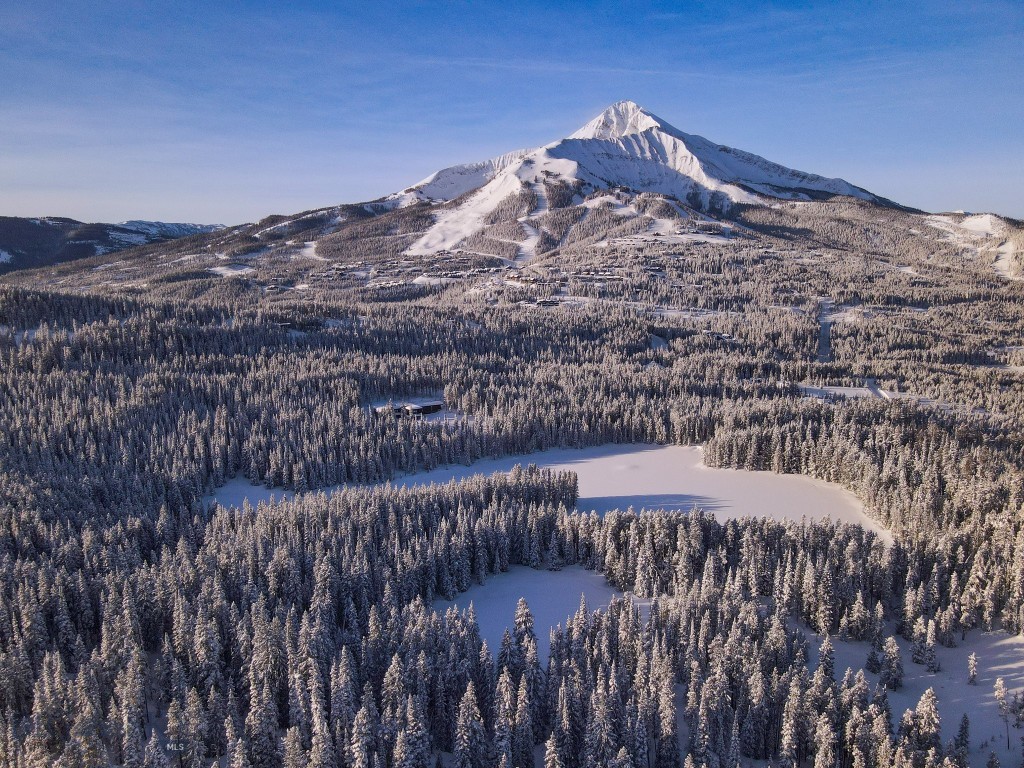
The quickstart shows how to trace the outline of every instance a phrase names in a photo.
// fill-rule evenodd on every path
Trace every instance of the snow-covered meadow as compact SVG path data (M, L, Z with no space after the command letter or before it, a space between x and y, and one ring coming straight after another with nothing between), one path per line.
M581 597L585 599L588 612L606 608L613 597L623 595L606 582L603 575L575 565L558 571L537 570L523 566L513 566L509 571L490 576L483 585L474 585L451 601L436 600L431 607L440 614L453 607L463 612L473 605L482 638L486 641L492 654L497 654L505 629L512 630L515 611L519 598L525 599L534 618L539 658L543 664L546 660L550 649L549 630L559 625L564 627L567 621L579 608Z
M924 666L911 661L911 643L897 636L904 668L903 687L888 692L894 725L898 725L904 711L914 708L926 690L931 687L936 694L943 742L949 742L956 736L962 716L967 713L970 724L969 764L978 768L986 765L990 753L994 751L1003 767L1022 765L1021 729L1009 728L1011 747L1007 750L1007 734L994 695L996 678L1003 678L1009 696L1024 690L1024 637L973 629L956 649L936 645L936 655L942 669L933 675ZM867 642L844 642L833 639L836 677L841 679L847 667L856 672L864 668L871 644ZM968 656L977 654L978 666L976 684L968 685ZM878 681L879 675L864 671L872 689ZM815 665L821 638L817 636L812 644Z
M222 277L227 277L238 276L250 273L254 271L252 267L236 264L229 264L220 266L211 267L207 271L214 273Z

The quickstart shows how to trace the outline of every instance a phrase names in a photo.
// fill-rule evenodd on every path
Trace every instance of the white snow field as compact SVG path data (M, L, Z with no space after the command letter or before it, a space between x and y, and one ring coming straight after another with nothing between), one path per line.
M217 274L223 277L239 276L253 272L253 268L249 266L234 264L223 266L210 267L207 271Z
M941 670L935 674L929 674L925 667L911 662L910 643L900 637L896 638L901 649L904 669L903 688L888 693L895 727L905 710L914 708L927 688L932 687L937 695L943 744L956 737L962 716L966 713L970 721L970 765L976 768L985 766L990 752L995 752L1002 766L1017 766L1021 764L1021 730L1010 726L1011 749L1007 750L1006 729L1000 717L993 693L996 678L1003 677L1010 698L1017 692L1024 691L1024 637L1004 633L975 630L967 634L967 640L956 648L935 647ZM836 676L840 680L848 667L855 671L863 669L870 647L868 642L842 642L833 638ZM967 685L967 658L973 652L978 655L977 685ZM872 689L878 680L878 675L864 671ZM815 665L820 638L815 638L812 644Z
M387 196L386 201L405 206L421 201L446 201L451 200L482 186L492 179L499 172L530 152L530 150L515 151L484 161L454 166L440 170L402 192Z
M654 334L650 334L650 346L652 350L658 350L667 349L669 346L668 341L663 337Z
M316 241L306 241L302 243L302 247L294 254L293 258L305 258L323 262L328 260L327 259L316 254Z
M719 520L747 516L761 516L794 521L829 518L839 521L859 524L877 533L885 542L892 542L889 532L865 514L862 504L851 493L837 485L798 475L781 475L769 472L704 467L701 447L642 445L607 445L582 449L554 449L532 454L484 460L469 466L450 466L397 478L392 484L408 486L450 482L474 475L509 471L514 465L536 464L541 467L577 473L579 486L578 509L605 513L615 509L691 511L695 506L715 515ZM207 500L238 508L246 498L254 505L273 496L279 499L293 496L292 492L253 485L244 478L235 478L214 492Z
M1013 240L1007 237L1011 228L1005 220L995 214L973 214L959 220L949 215L925 215L924 222L934 228L946 233L945 239L975 251L978 254L992 258L992 266L1002 276L1012 279L1018 279L1012 274L1011 266L1016 250Z
M463 612L472 604L476 613L481 636L487 643L492 654L497 655L506 627L511 632L514 625L514 613L520 596L526 600L534 619L534 630L537 637L538 654L543 666L546 662L550 648L549 630L559 625L566 626L566 620L578 610L581 596L585 598L588 611L606 608L613 597L623 595L606 582L603 575L577 566L567 567L559 571L537 570L522 566L514 566L507 572L489 576L483 585L474 585L451 601L437 600L432 605L433 610L442 614L453 606Z

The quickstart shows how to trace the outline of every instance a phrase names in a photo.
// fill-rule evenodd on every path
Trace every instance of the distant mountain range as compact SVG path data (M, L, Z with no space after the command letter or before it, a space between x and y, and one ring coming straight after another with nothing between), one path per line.
M45 266L109 253L139 246L216 231L221 226L132 220L116 224L102 223L84 223L70 218L56 217L24 218L0 216L0 272L33 267Z

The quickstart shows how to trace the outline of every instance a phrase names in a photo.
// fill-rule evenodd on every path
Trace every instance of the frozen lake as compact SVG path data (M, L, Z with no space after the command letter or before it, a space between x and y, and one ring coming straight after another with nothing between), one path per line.
M558 625L565 626L567 618L575 614L579 606L581 595L586 598L588 611L606 608L613 596L622 596L599 573L576 566L567 567L559 571L535 570L524 566L513 566L509 571L489 576L483 585L474 585L451 601L437 600L432 605L433 610L442 614L453 606L462 611L474 605L481 636L487 643L492 654L497 656L505 629L512 631L516 606L520 597L526 599L534 619L534 630L537 637L538 655L544 666L550 647L549 630Z
M710 468L702 464L702 448L693 446L609 445L580 449L554 449L533 454L484 460L469 466L451 466L401 477L392 482L396 485L416 485L447 482L474 475L508 471L517 464L536 464L544 468L575 471L579 480L578 509L603 513L615 509L662 509L672 511L691 511L695 506L714 514L719 520L747 516L761 516L794 521L829 518L840 521L858 523L890 542L892 536L878 523L867 516L855 496L840 486L798 475L779 475L771 472ZM227 506L240 506L246 497L254 506L260 499L292 497L291 492L251 485L244 477L232 480L206 499Z

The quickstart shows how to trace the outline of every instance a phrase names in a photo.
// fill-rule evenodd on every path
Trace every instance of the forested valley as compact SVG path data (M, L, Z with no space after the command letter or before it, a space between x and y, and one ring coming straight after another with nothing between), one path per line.
M718 285L701 290L702 312L652 312L642 305L669 300L648 270L573 307L523 306L521 294L475 295L458 286L330 291L252 299L259 286L236 279L175 283L153 292L0 288L0 515L0 714L0 763L15 766L416 768L420 766L586 768L731 768L761 760L788 766L968 766L971 723L940 722L931 690L905 713L888 704L909 665L936 665L936 648L956 646L980 631L1024 631L1024 460L1020 383L1007 347L1021 315L1014 286L976 276L974 288L939 283L908 299L899 282L833 295L847 305L870 302L875 316L833 326L830 359L821 359L814 295L850 265L829 261L829 274L748 248L695 245L688 258L662 266ZM703 444L708 465L808 475L849 488L896 539L891 547L861 527L826 521L780 522L756 516L721 522L705 512L578 512L576 476L525 466L511 473L413 489L382 483L413 471L493 457L609 443ZM530 606L521 603L499 648L482 641L473 612L434 612L430 605L515 566L556 570L573 564L597 571L627 596L597 610L585 605L552 632L549 658L540 658ZM303 494L236 510L207 502L210 491L234 476ZM850 385L865 375L916 398L808 397L804 385ZM441 398L453 417L437 421L374 411L371 404L425 394ZM838 669L832 648L849 639L871 645L859 669ZM1007 741L1018 740L1024 711L1019 695L1003 695ZM910 303L928 306L900 323L878 321ZM809 285L786 307L778 296L801 279ZM349 487L329 496L315 490L341 483ZM603 256L628 265L630 250Z

